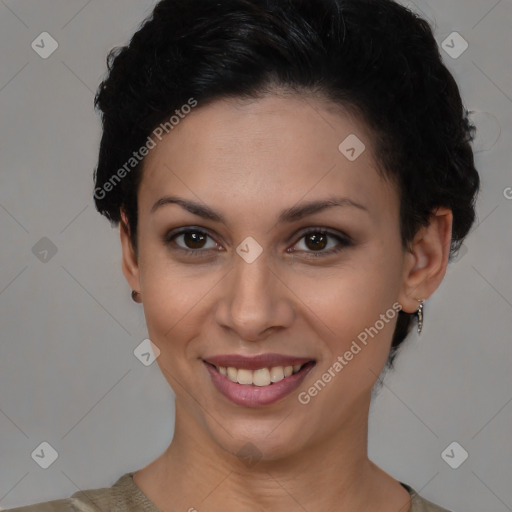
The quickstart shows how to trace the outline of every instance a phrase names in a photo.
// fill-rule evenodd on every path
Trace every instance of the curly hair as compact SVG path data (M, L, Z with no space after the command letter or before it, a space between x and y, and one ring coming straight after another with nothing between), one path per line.
M452 209L453 219L450 261L456 254L475 220L475 203L480 184L471 146L475 129L469 121L455 80L443 62L430 25L417 14L390 0L161 0L136 32L127 46L112 49L107 59L108 75L98 88L94 106L101 111L103 130L95 179L95 206L116 226L121 220L121 210L126 212L133 247L137 248L137 193L142 174L143 160L115 186L106 187L116 173L144 143L155 128L193 97L200 105L226 97L255 98L278 87L294 92L304 91L319 94L338 105L356 112L371 130L377 161L384 176L396 183L400 196L400 232L404 249L408 248L418 230L427 224L434 209L441 206ZM414 314L400 311L387 364L391 368L398 348L410 331Z

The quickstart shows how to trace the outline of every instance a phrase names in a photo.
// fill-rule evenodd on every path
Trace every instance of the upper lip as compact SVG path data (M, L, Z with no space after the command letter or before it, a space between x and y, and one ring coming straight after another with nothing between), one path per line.
M245 356L237 354L230 354L213 356L204 359L204 361L212 364L218 367L232 367L240 369L256 370L263 368L268 368L281 366L285 367L301 364L301 365L314 360L311 358L298 357L272 353L269 353L256 356Z

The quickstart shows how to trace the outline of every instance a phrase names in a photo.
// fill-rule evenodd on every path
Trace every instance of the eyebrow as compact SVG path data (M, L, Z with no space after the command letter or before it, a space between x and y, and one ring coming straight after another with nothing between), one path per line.
M366 207L346 197L335 196L320 200L316 200L303 203L293 206L282 211L278 218L278 223L291 223L299 220L305 217L332 207L353 207L368 212ZM221 223L227 225L226 221L223 215L219 212L203 204L181 198L174 196L166 196L157 200L152 207L150 211L151 214L165 205L170 204L176 204L193 214L206 219Z

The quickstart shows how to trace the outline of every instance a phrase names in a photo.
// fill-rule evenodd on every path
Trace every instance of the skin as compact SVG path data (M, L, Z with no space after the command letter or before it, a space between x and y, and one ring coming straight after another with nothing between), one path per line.
M176 396L176 420L173 441L161 456L134 474L134 482L156 506L165 511L190 509L239 512L296 510L353 512L363 510L408 511L411 497L398 482L368 459L366 448L371 391L386 362L397 317L391 321L305 406L298 401L297 393L308 389L350 346L359 333L376 322L397 300L405 312L416 312L419 298L428 299L440 284L446 272L451 237L452 211L442 208L432 213L430 224L418 232L408 251L402 247L399 229L399 196L394 186L377 174L370 133L362 122L323 99L275 92L256 100L218 100L195 108L146 157L138 199L137 255L133 249L126 224L120 230L123 272L131 288L140 291L150 339L160 351L157 363ZM202 359L221 354L257 355L270 352L316 359L316 365L296 392L271 405L257 408L240 407L223 397L213 385ZM286 225L277 223L278 213L299 203L333 196L343 196L363 205L367 210L348 206L328 208ZM150 213L155 202L168 194L203 203L223 214L227 225L199 217L174 204L167 204ZM319 248L303 233L310 228L327 228L335 234L349 236L354 242L339 252L314 259L311 255L340 245L335 237ZM200 228L210 236L198 244L182 236L167 244L161 240L170 230L183 227ZM351 163L337 147L352 132L363 141L367 149ZM238 245L250 235L264 250L256 260L249 264L235 252ZM249 466L236 453L249 442L256 458ZM184 255L178 247L204 252L197 257Z

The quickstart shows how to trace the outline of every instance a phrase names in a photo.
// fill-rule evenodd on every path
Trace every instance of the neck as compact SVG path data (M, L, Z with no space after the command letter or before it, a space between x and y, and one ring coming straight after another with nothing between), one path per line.
M394 497L397 493L396 482L367 458L368 407L354 415L339 429L315 444L279 460L254 460L246 463L218 447L206 433L177 405L177 417L173 441L165 452L155 461L138 472L134 478L135 482L161 510L195 510L253 512L263 510L271 512L289 509L320 510L342 510L350 512L374 507L381 510L387 510L381 505L395 483ZM407 492L402 489L402 500Z

